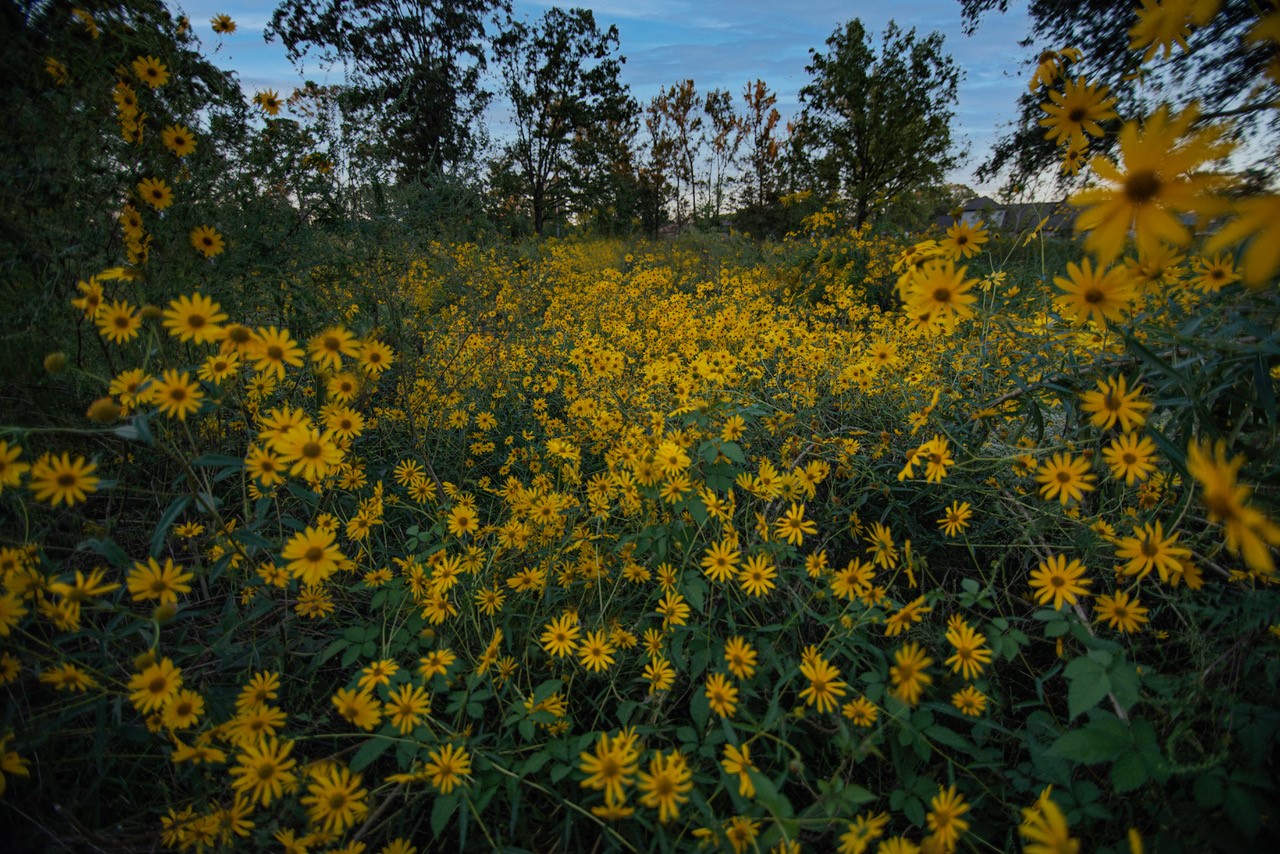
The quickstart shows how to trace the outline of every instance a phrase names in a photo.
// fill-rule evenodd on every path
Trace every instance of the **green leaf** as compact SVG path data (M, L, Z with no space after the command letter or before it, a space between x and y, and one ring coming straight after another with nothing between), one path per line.
M1115 761L1111 769L1111 779L1114 789L1118 793L1125 793L1138 788L1147 782L1149 778L1143 759L1136 751L1130 750L1121 754Z
M710 712L709 701L704 691L695 688L690 704L690 711L697 730L701 731L705 731Z
M1111 761L1131 744L1122 724L1114 720L1119 726L1118 731L1108 726L1102 727L1093 725L1061 735L1049 750L1049 755L1088 764Z
M1260 829L1261 819L1257 802L1251 794L1243 788L1236 786L1230 786L1227 790L1224 802L1225 813L1238 830L1247 837L1256 836Z
M745 465L746 461L744 453L741 447L736 442L725 442L720 444L719 449L723 455L739 465Z
M121 548L109 538L85 540L77 545L76 551L87 549L92 551L107 559L115 568L126 569L132 566L132 562Z
M174 499L162 515L154 530L150 545L150 557L159 557L168 531L172 524L190 503L190 496L183 495Z
M533 696L533 705L535 706L548 698L558 691L563 685L562 681L558 679L553 679L542 682L535 690Z
M438 797L432 809L431 820L431 827L434 835L439 839L459 803L459 796L455 794Z
M698 576L690 575L683 582L682 591L687 600L698 613L704 613L705 597L708 589L704 580Z
M1069 715L1072 720L1097 705L1110 692L1110 681L1105 667L1097 662L1087 658L1077 658L1068 664L1063 673L1069 681L1068 699Z
M360 771L369 765L383 753L397 742L379 735L368 741L359 749L348 765L352 771Z

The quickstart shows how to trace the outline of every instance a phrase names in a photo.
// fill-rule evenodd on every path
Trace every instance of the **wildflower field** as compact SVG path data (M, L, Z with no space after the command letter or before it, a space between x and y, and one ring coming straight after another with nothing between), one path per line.
M361 217L329 222L341 182L303 130L206 74L187 24L143 3L131 17L52 7L4 62L37 95L15 107L5 151L22 202L6 212L6 238L0 420L0 815L13 850L502 851L1180 852L1272 850L1279 840L1280 636L1279 544L1280 196L1237 193L1216 165L1230 150L1228 121L1193 103L1120 118L1115 156L1086 157L1113 104L1071 71L1071 50L1044 57L1045 128L1095 180L1069 198L1067 233L968 224L906 238L850 226L819 206L785 239L695 233L670 241L575 236L535 241L421 239L404 213L368 198ZM1276 47L1278 14L1266 6L1251 37Z

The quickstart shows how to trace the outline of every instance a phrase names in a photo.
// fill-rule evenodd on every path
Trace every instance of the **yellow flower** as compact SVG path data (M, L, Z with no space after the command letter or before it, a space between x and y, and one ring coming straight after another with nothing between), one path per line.
M748 679L755 675L758 657L758 653L741 636L733 636L725 643L724 658L731 673L739 679Z
M258 327L248 347L249 357L255 362L254 367L256 372L273 374L279 381L284 379L286 366L299 367L303 364L303 352L288 331L270 327Z
M1054 276L1054 283L1065 293L1055 298L1055 303L1064 316L1081 323L1091 320L1098 324L1121 321L1123 313L1135 296L1132 278L1124 268L1116 267L1108 269L1102 266L1095 270L1090 260L1086 257L1079 266L1069 261L1067 267L1068 277Z
M1073 458L1067 453L1059 453L1043 463L1037 472L1036 478L1041 484L1040 493L1047 501L1057 497L1064 506L1070 501L1082 499L1084 493L1095 489L1091 482L1097 477L1089 472L1089 461L1082 457Z
M800 667L800 673L810 682L800 693L800 697L805 699L806 705L815 706L819 713L835 711L838 706L838 698L846 694L847 685L839 679L840 671L820 656L815 656L812 660L803 662Z
M589 631L577 651L580 662L589 670L595 672L602 672L608 669L614 662L613 654L615 650L614 646L609 640L605 631Z
M581 630L576 624L576 617L566 614L555 619L547 625L541 636L541 642L545 650L550 654L556 657L563 657L574 652L577 648Z
M186 371L180 373L175 369L166 369L159 380L154 381L150 388L151 399L160 411L169 417L184 421L188 415L199 411L205 395L197 382L193 381Z
M708 678L705 685L704 694L712 711L721 717L732 718L736 709L739 691L728 679L723 673L713 673Z
M218 14L211 19L210 23L214 32L218 34L233 34L236 30L236 24L232 18L226 14Z
M341 356L356 357L360 351L359 343L350 332L341 326L333 326L311 339L309 350L312 360L322 367L335 372L341 370Z
M7 441L0 440L0 494L5 487L18 487L22 477L30 468L29 464L17 461L22 452L22 448L16 444L11 446Z
M430 776L432 784L443 794L449 794L457 786L463 782L462 778L471 773L471 759L466 749L447 744L430 752L424 771Z
M131 702L139 712L146 713L161 710L168 701L177 694L183 683L183 677L180 669L173 664L172 660L167 657L148 666L130 678L129 685Z
M777 574L776 568L767 555L759 554L748 558L747 562L739 572L738 580L746 593L756 597L765 596L776 586L775 581Z
M308 786L306 795L299 800L307 808L310 821L331 833L339 834L360 821L367 814L368 808L364 801L368 791L360 787L362 776L351 772L348 768L337 767L313 776Z
M639 755L634 736L627 733L611 736L602 732L592 753L580 752L580 771L588 776L579 783L581 787L604 792L607 800L619 803L625 799L625 787L629 786L638 770Z
M185 126L174 124L163 129L161 134L163 143L174 155L180 158L185 157L193 153L196 148L195 136Z
M221 234L214 228L206 225L197 227L190 232L190 241L194 249L208 258L218 255L224 251L224 240Z
M157 211L161 211L172 205L173 200L173 191L163 179L147 178L138 183L137 190L139 197L149 204Z
M1145 578L1153 568L1157 570L1161 581L1167 583L1181 572L1182 561L1191 555L1189 550L1176 544L1179 535L1174 532L1165 538L1161 521L1147 523L1139 527L1135 527L1132 535L1119 540L1116 553L1117 560L1128 561L1120 570L1125 574Z
M1048 116L1038 122L1048 129L1044 137L1061 145L1075 144L1084 145L1086 140L1085 133L1099 138L1105 134L1099 122L1118 117L1113 108L1117 99L1109 94L1109 87L1088 81L1081 76L1073 80L1067 80L1062 92L1053 91L1049 93L1050 102L1041 104L1041 108Z
M759 770L752 762L749 744L744 744L739 747L727 742L724 747L724 757L721 761L721 765L725 772L732 776L737 774L739 786L739 794L745 798L754 798L756 790L750 776L750 772Z
M1061 609L1064 603L1073 605L1077 603L1079 597L1088 595L1087 588L1092 581L1084 577L1086 568L1080 560L1074 559L1068 562L1064 556L1057 555L1040 562L1037 568L1030 574L1030 585L1039 604L1046 605L1051 603L1055 611Z
M403 736L409 734L426 718L430 711L430 695L420 686L411 685L406 683L390 693L385 708L388 718Z
M680 805L688 801L688 792L692 790L692 773L683 755L678 751L673 751L669 754L655 753L649 764L647 772L639 772L637 785L641 793L641 803L646 807L659 809L659 822L665 823L678 816Z
M1094 427L1106 430L1118 423L1123 431L1128 432L1145 423L1145 413L1152 408L1152 404L1142 399L1138 389L1129 390L1125 376L1118 376L1096 381L1098 390L1085 392L1082 396L1082 409L1091 414L1090 420Z
M932 676L925 671L934 662L918 644L910 642L894 652L894 664L889 668L893 694L904 703L913 706L918 703L925 687L932 683Z
M1206 196L1221 180L1193 172L1206 162L1224 158L1232 146L1221 141L1222 129L1214 126L1191 130L1200 113L1195 104L1174 115L1164 104L1140 126L1135 122L1127 122L1117 137L1124 167L1100 155L1090 162L1095 172L1112 186L1087 189L1072 195L1070 204L1083 209L1076 219L1075 230L1089 233L1083 244L1105 265L1118 257L1131 229L1140 252L1155 254L1161 242L1182 247L1190 241L1191 234L1175 215L1176 211L1217 212L1221 207Z
M335 544L335 536L333 532L307 526L304 531L295 534L284 548L282 554L283 559L289 561L288 568L294 577L301 579L302 583L309 586L319 584L335 572L343 556Z
M31 468L29 487L34 494L37 501L47 502L56 508L60 503L70 506L86 501L87 495L97 491L99 478L92 476L97 465L79 456L72 460L69 453L65 452L60 456L42 455Z
M99 328L101 335L114 343L123 345L137 336L141 325L141 319L133 306L126 301L118 300L101 307L96 316L95 321Z
M936 521L938 525L948 537L954 537L966 529L973 515L973 511L968 502L953 501L951 505L946 509L944 517Z
M181 296L169 302L169 308L164 311L163 325L169 329L171 335L183 341L189 341L200 344L216 341L221 338L221 328L217 325L228 319L226 314L222 312L218 303L198 293L194 293L191 297Z
M184 572L182 567L174 564L171 558L166 558L162 566L155 557L150 557L146 563L135 562L127 577L127 587L134 601L142 602L154 599L161 605L176 603L179 595L189 593L191 589L189 582L194 578L194 573Z
M960 837L969 827L969 822L961 817L971 809L957 791L953 784L950 788L941 789L930 801L931 810L926 816L926 823L933 834L933 838L940 844L943 851L954 851Z
M1100 595L1095 602L1096 620L1107 622L1111 627L1123 633L1138 632L1147 621L1148 608L1142 606L1136 595L1132 600L1126 591L1118 591L1113 595Z
M1228 552L1242 556L1247 566L1255 572L1272 573L1275 569L1270 547L1280 545L1280 528L1260 512L1248 505L1251 489L1237 482L1237 475L1245 460L1243 454L1227 460L1225 440L1219 440L1215 443L1205 440L1190 443L1187 456L1187 469L1202 489L1202 501L1208 510L1209 521L1223 524Z
M132 66L135 76L149 87L154 89L164 85L169 80L169 73L165 66L157 59L149 55L144 57L140 56L133 61Z

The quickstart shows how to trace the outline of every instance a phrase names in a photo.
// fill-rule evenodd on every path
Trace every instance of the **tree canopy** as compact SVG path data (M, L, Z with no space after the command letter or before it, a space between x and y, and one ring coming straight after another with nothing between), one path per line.
M861 21L856 19L838 27L826 42L828 53L811 52L811 62L807 69L813 80L799 92L803 109L797 131L805 140L806 173L817 188L844 201L855 224L860 225L908 189L940 181L957 162L950 130L960 71L943 49L943 37L936 32L919 38L914 29L905 32L891 20L876 46Z

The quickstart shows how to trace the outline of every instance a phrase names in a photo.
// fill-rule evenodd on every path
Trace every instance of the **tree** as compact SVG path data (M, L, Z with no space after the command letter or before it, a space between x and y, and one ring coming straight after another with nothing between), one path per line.
M598 179L602 161L613 162L619 158L617 148L626 131L619 129L635 116L638 108L619 78L625 58L617 55L619 39L616 25L601 32L591 11L579 9L564 10L552 7L536 25L511 20L494 45L504 93L511 102L516 138L503 147L506 158L518 177L523 195L529 202L534 230L541 235L548 215L585 193L585 183L579 179L589 171Z
M958 161L952 150L950 124L959 76L956 65L943 50L943 37L936 32L918 39L914 29L904 32L891 20L882 35L878 57L860 20L854 20L837 29L827 41L828 54L811 51L812 62L806 69L814 80L801 90L801 133L810 144L811 176L819 190L843 199L858 227L905 191L939 181Z
M1143 115L1155 104L1176 92L1179 101L1198 99L1213 116L1233 116L1237 133L1246 137L1280 128L1280 115L1271 107L1280 95L1280 73L1268 78L1265 71L1276 58L1275 46L1263 40L1248 41L1243 38L1258 22L1267 5L1253 0L1225 0L1208 21L1196 26L1189 6L1184 10L1188 16L1177 27L1187 41L1187 50L1176 48L1156 65L1154 73L1145 73L1142 87L1133 84L1145 51L1130 49L1131 30L1137 22L1137 4L1112 0L1033 0L1027 6L1034 37L1020 43L1029 51L1028 66L1037 64L1045 51L1071 47L1082 51L1082 62L1068 70L1072 77L1082 74L1108 87L1119 99L1116 109L1123 118ZM1043 115L1040 105L1048 100L1045 87L1024 91L1019 100L1019 118L976 172L985 181L1007 170L1017 180L1027 179L1056 164L1062 154L1037 122ZM1007 11L1008 0L960 0L967 35L975 32L985 14ZM1090 140L1092 153L1107 153L1114 144L1115 135ZM1199 4L1212 12L1213 4Z
M746 85L743 92L745 111L739 120L740 134L747 147L745 158L747 169L744 181L743 205L762 209L775 203L777 194L776 177L779 155L779 142L776 132L781 116L776 108L777 98L775 93L771 92L763 80Z
M719 222L725 199L729 173L736 163L738 151L743 138L740 124L734 108L732 94L727 90L712 90L705 97L704 111L709 122L709 173L707 182L708 198L706 207L714 221Z
M703 121L694 81L688 79L661 91L656 101L662 113L668 144L663 150L669 155L668 174L674 181L677 226L683 226L683 199L680 186L688 186L690 193L690 215L696 215L697 205L697 175L695 166L702 143L701 133Z
M385 140L388 154L398 165L401 180L422 180L441 169L458 164L472 156L477 134L475 123L492 96L481 87L481 76L486 66L485 41L487 18L497 10L508 8L508 0L284 0L276 10L266 34L269 40L281 38L291 60L298 64L314 48L328 61L341 61L346 65L348 84L344 91L344 108L361 119L376 122Z

